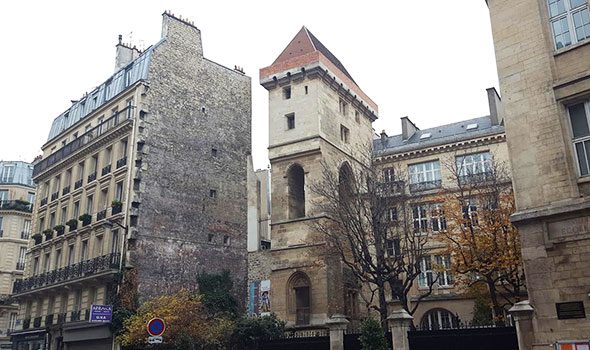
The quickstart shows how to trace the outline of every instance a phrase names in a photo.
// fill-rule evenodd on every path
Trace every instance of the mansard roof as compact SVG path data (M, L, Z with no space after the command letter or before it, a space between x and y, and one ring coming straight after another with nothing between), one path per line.
M356 83L339 59L304 26L303 26L288 45L272 64L273 65L286 61L295 57L301 56L315 51L319 51L323 55L344 74L351 80Z
M450 143L459 142L486 136L504 133L504 125L494 124L490 116L476 118L422 130L417 130L408 140L403 140L402 135L387 136L383 139L379 138L373 140L373 155L376 157L392 154L400 153L437 146Z

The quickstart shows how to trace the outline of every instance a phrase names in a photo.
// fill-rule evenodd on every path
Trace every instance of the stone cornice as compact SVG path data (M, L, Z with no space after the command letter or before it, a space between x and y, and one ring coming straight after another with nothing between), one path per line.
M437 154L466 149L470 149L477 146L482 146L504 142L506 141L506 137L505 133L500 133L466 140L457 142L443 144L430 147L416 149L405 152L382 155L374 155L374 160L376 164L422 157Z

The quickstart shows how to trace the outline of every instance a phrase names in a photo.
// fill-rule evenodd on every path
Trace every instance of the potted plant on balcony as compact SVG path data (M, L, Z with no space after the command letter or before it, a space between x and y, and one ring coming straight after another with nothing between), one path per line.
M113 200L111 205L112 209L112 212L111 212L113 215L121 212L122 210L122 202L119 200Z
M53 230L51 229L47 229L43 231L43 233L46 237L46 240L49 240L53 238Z
M34 238L35 245L37 245L41 243L42 241L42 234L40 233L36 233L32 235L33 240Z
M77 219L71 219L66 222L66 226L67 225L69 226L69 230L70 232L77 229L78 221Z
M63 225L56 225L53 229L56 231L57 235L58 236L63 235L65 231L65 226Z
M92 216L89 214L87 213L80 216L79 219L82 223L82 226L86 226L90 224L92 219Z

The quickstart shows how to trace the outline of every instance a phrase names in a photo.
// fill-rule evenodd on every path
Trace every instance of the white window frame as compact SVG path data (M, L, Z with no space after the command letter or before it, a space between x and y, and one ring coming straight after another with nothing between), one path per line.
M395 179L394 168L390 167L386 168L384 168L383 171L384 182L393 182Z
M417 204L412 207L412 217L414 233L419 234L428 232L428 216L427 214L428 210L428 206L424 204Z
M481 152L475 153L458 156L456 158L458 174L462 177L467 177L480 174L485 174L491 171L492 154L488 151ZM475 157L482 157L476 160Z
M410 184L416 184L429 182L440 181L441 179L440 164L439 159L435 160L408 165L408 169L410 176ZM427 165L431 165L429 170L427 169Z
M571 4L571 0L562 0L564 4L565 10L563 13L551 17L551 13L549 1L552 0L546 0L547 7L550 27L553 39L554 46L555 50L559 51L567 48L580 42L590 40L590 36L589 38L578 39L575 29L574 19L573 15L584 10L589 11L588 1L584 1L583 4L576 7L572 8ZM557 47L557 44L553 24L562 20L566 18L568 25L568 30L570 37L570 44L560 48Z
M442 205L438 204L434 204L430 206L431 218L431 227L433 232L442 232L447 230L447 224Z
M429 288L429 286L433 284L434 278L434 272L432 268L432 257L429 255L424 255L419 259L420 274L418 277L418 284L419 288Z
M442 287L452 287L454 282L452 275L450 271L451 265L451 259L449 255L436 255L435 260L436 264L441 268L441 272L438 273L438 278L437 283Z
M583 102L577 103L566 106L566 111L570 128L570 132L572 139L572 151L574 154L577 166L577 172L579 177L583 177L590 176L590 149L588 152L584 146L584 142L590 141L590 134L588 135L575 138L574 133L570 111L570 107L583 103L584 108L586 116L586 122L590 131L590 101L585 101ZM578 144L581 143L586 159L587 174L582 174L582 170L580 164L580 160L576 148L576 144Z
M395 238L391 239L387 239L386 244L387 255L390 257L398 257L402 255L401 250L401 242L399 238Z
M477 227L478 223L478 203L473 199L469 199L465 204L462 209L464 219L469 219L469 223L464 223L465 228L472 225Z

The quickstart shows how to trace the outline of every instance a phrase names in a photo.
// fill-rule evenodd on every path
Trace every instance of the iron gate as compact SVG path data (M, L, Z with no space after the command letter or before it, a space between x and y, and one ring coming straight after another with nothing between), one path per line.
M483 350L495 350L499 349L506 350L518 350L516 331L515 327L482 327L478 328L469 328L434 330L417 330L408 332L410 350L428 350L432 349L443 350L470 350L474 349Z

